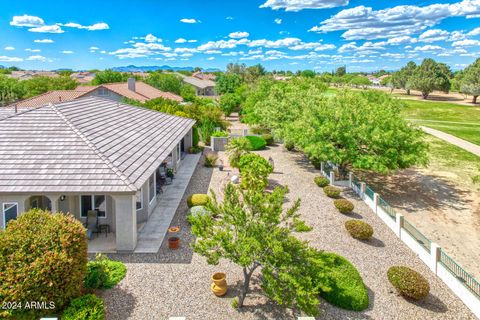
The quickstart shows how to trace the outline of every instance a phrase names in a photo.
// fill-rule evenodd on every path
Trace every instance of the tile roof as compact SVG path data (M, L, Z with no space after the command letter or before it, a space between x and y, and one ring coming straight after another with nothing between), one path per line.
M158 167L194 124L194 120L170 115L97 97L86 97L70 101L28 110L0 120L0 193L15 192L89 192L133 192L139 189L151 174L154 168Z
M195 77L184 77L183 79L185 82L190 84L196 87L203 89L209 87L215 87L216 85L217 84L213 81L209 80L205 80L199 79Z
M73 100L82 96L86 94L88 91L65 90L53 90L27 99L16 102L15 105L19 108L28 108L41 106L50 103L55 103L68 101Z
M155 98L161 98L173 100L178 102L182 102L183 98L175 94L167 92L162 91L141 81L135 81L135 91L128 89L128 82L114 83L104 84L96 86L80 86L76 88L76 91L93 91L99 87L103 87L108 89L124 97L142 102L142 103Z

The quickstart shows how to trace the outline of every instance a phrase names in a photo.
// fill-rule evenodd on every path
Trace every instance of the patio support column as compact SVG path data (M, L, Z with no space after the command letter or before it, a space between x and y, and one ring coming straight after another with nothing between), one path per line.
M185 151L189 151L188 150L191 146L192 148L193 142L192 127L185 136L184 139L184 147Z
M172 152L172 159L173 169L176 170L177 168L177 163L179 156L177 152L177 146L176 144Z
M137 222L135 202L135 195L112 195L115 203L115 214L116 236L116 247L118 252L130 252L135 249L137 242Z

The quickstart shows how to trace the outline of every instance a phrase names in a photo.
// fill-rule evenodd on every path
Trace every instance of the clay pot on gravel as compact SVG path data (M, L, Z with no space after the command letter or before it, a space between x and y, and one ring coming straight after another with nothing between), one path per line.
M226 277L225 273L216 273L212 275L212 279L213 283L211 285L211 290L215 295L219 297L225 295L227 291L228 287L227 286Z
M175 250L179 248L180 246L180 240L179 238L174 236L175 237L170 237L168 240L168 244L170 249Z

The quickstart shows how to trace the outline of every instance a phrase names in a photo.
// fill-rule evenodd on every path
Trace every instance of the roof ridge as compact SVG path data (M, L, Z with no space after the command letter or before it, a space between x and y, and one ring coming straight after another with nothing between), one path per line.
M75 134L79 136L96 155L112 170L132 191L137 191L137 189L133 183L128 179L128 177L121 172L106 156L102 154L88 138L74 126L72 122L58 109L56 105L50 103L49 105L62 120L72 129Z

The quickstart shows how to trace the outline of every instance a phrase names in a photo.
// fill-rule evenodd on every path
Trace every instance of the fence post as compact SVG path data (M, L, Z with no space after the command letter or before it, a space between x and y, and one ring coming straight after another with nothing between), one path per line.
M437 265L441 258L441 248L437 243L433 242L431 242L430 247L431 262L430 265L431 270L436 274L437 274Z
M395 232L397 235L397 236L401 238L401 235L402 229L404 226L404 216L402 214L398 213L396 213L396 227Z
M360 183L360 197L364 200L365 200L366 184L367 183L361 182Z
M378 211L379 194L375 193L374 192L374 196L373 198L375 210L374 210L377 215L379 214Z
M321 162L320 167L321 172L323 175L324 171L324 162Z
M349 185L347 185L351 188L353 188L353 173L351 172L349 172Z
M334 185L335 181L335 174L333 170L331 171L330 172L329 177L331 185Z
M243 131L243 136L247 136L248 134L248 128L244 128Z

